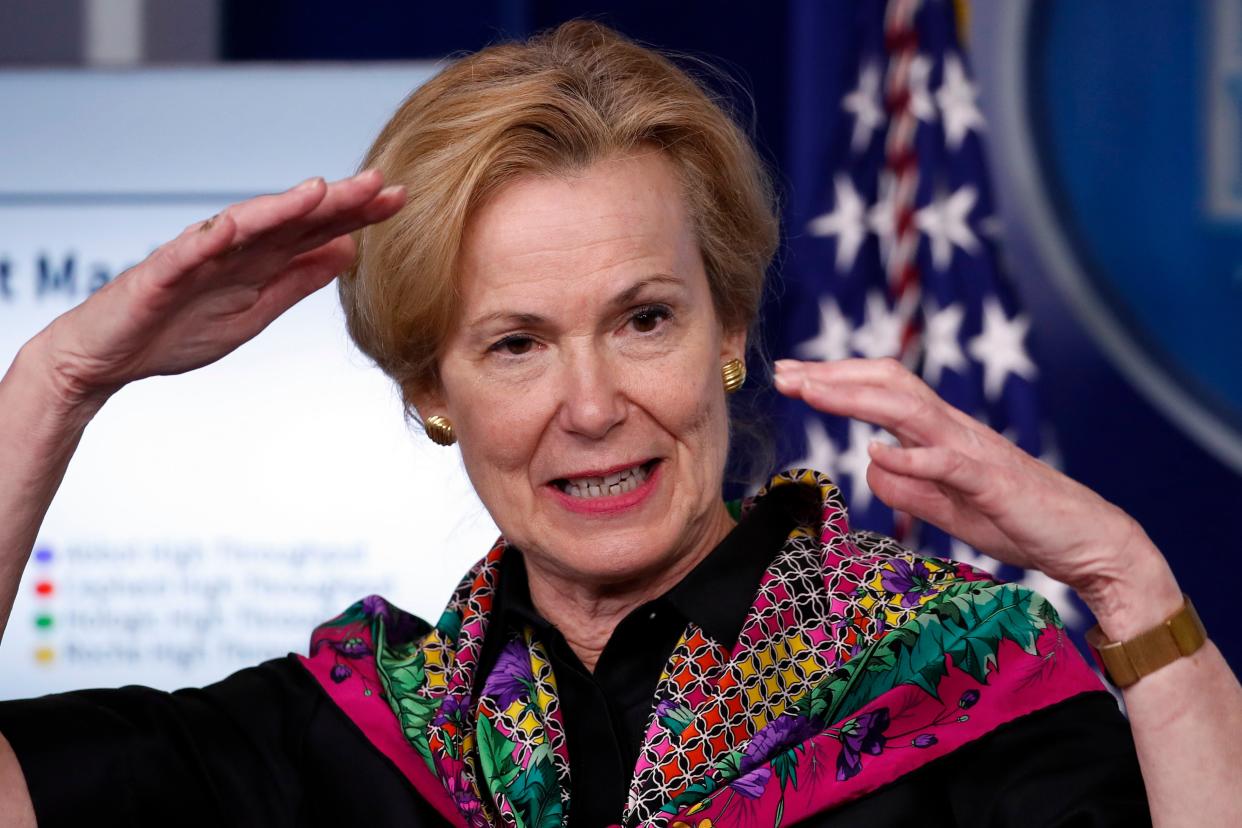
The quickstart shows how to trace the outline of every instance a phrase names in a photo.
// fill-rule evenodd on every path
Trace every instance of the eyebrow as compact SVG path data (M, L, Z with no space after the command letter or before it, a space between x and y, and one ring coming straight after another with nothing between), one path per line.
M497 322L504 322L506 326L523 327L539 327L548 321L545 317L534 313L499 310L484 314L471 320L466 326L470 329L474 329ZM677 286L684 284L684 280L671 274L657 273L643 278L613 297L608 304L614 308L630 304L646 289L653 285L667 284Z

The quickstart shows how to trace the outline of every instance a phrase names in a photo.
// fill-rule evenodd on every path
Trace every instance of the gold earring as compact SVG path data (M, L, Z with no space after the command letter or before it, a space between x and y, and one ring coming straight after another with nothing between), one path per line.
M434 443L443 446L452 446L456 441L453 426L447 418L440 415L433 415L426 417L423 423L426 434Z
M722 368L722 377L725 393L730 394L735 392L744 384L746 377L746 370L744 362L740 359L734 358L725 363Z

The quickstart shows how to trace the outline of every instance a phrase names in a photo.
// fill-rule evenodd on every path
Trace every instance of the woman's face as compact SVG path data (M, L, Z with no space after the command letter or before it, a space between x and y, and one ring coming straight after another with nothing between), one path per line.
M446 342L440 364L442 391L420 407L422 415L445 414L452 420L472 483L505 537L524 551L530 564L585 585L609 585L649 577L715 545L731 525L720 498L729 427L720 367L744 352L744 332L726 333L718 320L675 166L655 150L609 160L565 176L526 176L499 190L473 216L463 241L460 315Z

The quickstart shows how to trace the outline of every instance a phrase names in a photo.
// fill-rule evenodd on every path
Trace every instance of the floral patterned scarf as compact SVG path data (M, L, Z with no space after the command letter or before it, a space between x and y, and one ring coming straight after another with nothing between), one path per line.
M888 538L850 529L839 491L825 476L801 469L776 476L743 510L778 486L811 486L817 506L796 526L764 574L735 646L723 647L691 622L664 668L620 825L681 828L790 824L866 794L1018 717L1102 685L1071 644L1054 609L1039 595L956 562L915 556ZM545 652L530 630L509 642L475 694L477 670L505 545L503 538L464 578L434 628L372 595L316 630L304 665L375 746L388 756L427 800L455 825L548 828L563 825L572 806L569 764L554 675Z

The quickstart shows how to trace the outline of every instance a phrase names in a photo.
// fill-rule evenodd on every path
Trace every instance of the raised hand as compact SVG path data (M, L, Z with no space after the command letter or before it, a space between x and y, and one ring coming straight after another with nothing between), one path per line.
M1148 565L1154 548L1135 520L1087 488L1027 454L993 430L948 404L896 360L847 359L828 363L777 361L776 388L788 396L802 399L817 410L867 421L895 435L900 445L872 443L866 483L884 503L917 516L1002 561L1042 572L1079 590L1085 598L1124 578L1126 567L1139 561Z
M371 170L332 184L314 178L284 193L261 196L229 207L217 216L191 226L76 307L56 319L43 334L50 366L66 400L72 403L106 397L126 383L152 375L182 373L214 362L259 333L290 306L329 283L355 256L355 243L348 233L391 216L404 204L404 190L398 186L383 188L380 173Z

